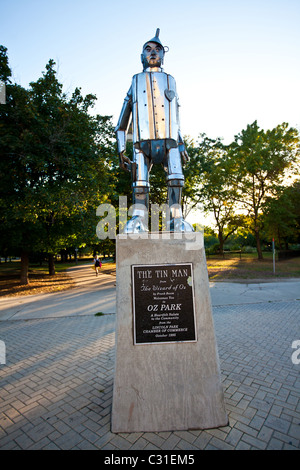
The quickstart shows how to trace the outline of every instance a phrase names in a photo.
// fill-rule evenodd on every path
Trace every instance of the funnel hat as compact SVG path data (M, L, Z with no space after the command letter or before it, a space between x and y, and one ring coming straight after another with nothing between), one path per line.
M146 42L143 47L143 49L144 49L146 45L150 42L153 42L159 44L164 50L164 48L159 38L160 29L158 27L156 31L155 37L154 37Z

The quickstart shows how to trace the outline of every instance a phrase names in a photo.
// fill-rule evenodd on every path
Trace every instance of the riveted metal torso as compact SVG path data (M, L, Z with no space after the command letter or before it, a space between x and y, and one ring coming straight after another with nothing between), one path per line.
M167 148L177 147L178 143L179 120L178 117L178 101L176 91L176 85L173 77L163 72L143 72L133 77L131 90L132 94L133 139L134 145L139 148L139 143L151 140L166 140Z

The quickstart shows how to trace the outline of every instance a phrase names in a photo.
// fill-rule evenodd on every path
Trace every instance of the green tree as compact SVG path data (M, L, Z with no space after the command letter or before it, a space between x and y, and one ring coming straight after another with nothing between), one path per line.
M2 45L0 45L0 80L4 82L3 83L7 84L12 82L10 78L12 74L11 75L11 70L9 66L9 63L7 53L7 48Z
M199 152L198 143L189 137L186 136L184 139L187 151L189 158L188 162L184 165L183 170L184 175L185 179L182 194L182 200L183 212L185 219L191 211L196 209L201 201L200 189L201 173L201 162Z
M16 84L7 84L7 103L0 108L1 117L0 138L0 175L2 183L0 196L1 204L1 220L11 244L21 251L22 266L21 283L28 283L28 254L32 251L40 251L48 253L50 274L54 273L53 255L69 244L76 246L87 241L91 235L92 219L95 233L96 221L96 207L105 200L113 184L109 168L114 148L112 126L109 116L93 116L89 115L89 109L93 107L96 97L90 94L85 97L81 95L80 89L76 88L70 99L62 90L62 85L57 80L54 61L50 60L42 77L35 82L30 83L28 91ZM2 48L2 54L7 53Z
M264 224L264 229L270 238L275 238L278 248L289 249L289 243L297 243L300 239L300 180L296 180L294 184L288 187L282 188L277 198L268 198L265 205L263 218Z
M284 183L284 179L290 171L295 171L299 158L299 135L296 129L289 127L287 123L284 123L271 130L264 131L258 127L256 120L253 124L249 125L236 136L234 142L230 145L228 154L231 161L230 183L234 188L235 197L241 209L245 211L252 221L250 228L255 236L258 256L259 260L263 258L261 244L260 235L263 225L263 208L267 198L272 197L278 193L279 189Z
M219 249L222 254L224 249L224 244L228 238L241 224L241 217L236 212L235 192L231 182L230 175L232 171L231 165L231 161L228 157L227 147L222 142L219 138L215 140L209 138L204 134L202 134L197 149L198 157L196 166L194 163L193 171L198 175L198 179L200 184L197 192L199 201L201 201L204 212L213 214L215 221L219 243Z

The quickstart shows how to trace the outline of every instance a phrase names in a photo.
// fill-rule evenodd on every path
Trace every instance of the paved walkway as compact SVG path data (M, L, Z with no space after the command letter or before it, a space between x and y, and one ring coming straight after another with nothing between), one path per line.
M300 449L300 364L294 364L300 356L291 344L300 338L300 281L268 283L210 283L214 319L227 412L229 416L229 425L218 429L150 433L112 434L110 429L114 358L115 304L115 277L101 273L97 279L90 268L75 267L70 274L77 279L77 288L62 293L0 299L0 339L6 347L6 364L0 364L0 449L100 449L109 451L124 450L176 450L191 451L203 449ZM94 316L101 311L103 316Z

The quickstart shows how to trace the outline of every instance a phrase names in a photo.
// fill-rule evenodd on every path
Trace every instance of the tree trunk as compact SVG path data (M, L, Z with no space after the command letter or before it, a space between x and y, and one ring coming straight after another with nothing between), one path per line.
M278 241L279 249L281 249L281 242L282 244L281 237L278 229L277 234Z
M48 257L48 263L49 271L49 275L55 275L55 269L54 256L53 254L49 254Z
M29 265L29 257L28 252L24 251L22 251L21 256L21 267L20 284L23 285L28 285L29 283L28 271Z
M257 247L258 259L261 260L263 259L263 255L262 252L260 239L259 232L258 228L256 226L255 231L256 245Z
M220 254L223 255L224 253L224 243L223 232L220 232L219 230L218 236L219 242L219 246Z

